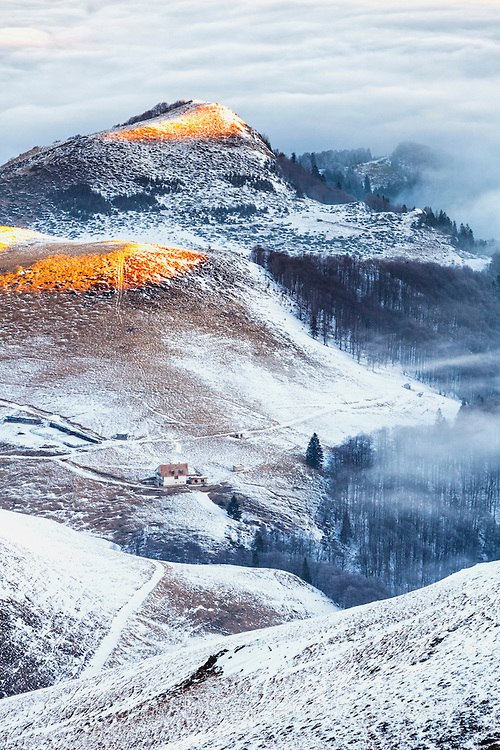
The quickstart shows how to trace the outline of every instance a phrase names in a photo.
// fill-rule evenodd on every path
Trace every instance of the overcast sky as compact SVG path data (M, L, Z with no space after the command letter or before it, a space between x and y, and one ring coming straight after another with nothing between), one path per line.
M500 83L500 0L436 0L427 3L422 0L255 0L251 2L202 0L0 0L0 163L36 144L40 145L78 133L86 133L109 127L162 101L196 98L226 103L250 124L269 136L273 146L287 152L365 146L378 155L392 150L402 140L413 140L448 150L457 159L450 183L443 185L442 207L463 211L479 234L500 234ZM461 186L476 197L460 208Z

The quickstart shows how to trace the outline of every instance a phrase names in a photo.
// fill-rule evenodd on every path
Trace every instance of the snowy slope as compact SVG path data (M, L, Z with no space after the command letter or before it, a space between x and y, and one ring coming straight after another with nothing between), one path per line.
M328 207L311 200L297 198L295 190L280 177L275 156L259 134L223 105L193 100L155 118L87 136L79 136L23 154L0 168L0 223L25 225L65 236L121 239L132 236L149 242L232 249L247 254L255 244L292 253L319 251L329 253L355 252L365 257L404 257L448 263L478 262L475 256L457 250L444 235L413 226L419 214L372 213L362 202Z
M499 680L500 563L488 563L459 573L433 586L393 599L316 619L226 638L216 643L180 650L175 655L150 659L133 666L111 670L91 680L80 680L3 701L0 705L0 731L4 747L18 750L120 748L178 750L281 748L380 750L465 750L498 748L500 715Z
M114 550L109 543L86 534L79 534L54 522L0 510L0 587L2 619L2 656L1 661L2 693L17 692L42 686L79 674L106 633L114 616L151 577L155 568L150 561L125 555Z
M88 676L99 673L105 664L136 662L138 658L167 651L192 640L200 641L209 634L227 634L330 612L336 609L326 597L294 576L280 571L241 569L228 566L198 566L163 564L124 554L104 541L48 520L0 510L0 610L1 614L0 687L2 696L41 687L79 675Z
M165 576L145 605L130 618L112 654L106 664L107 668L129 663L170 651L177 652L178 648L196 643L200 644L232 634L330 613L338 609L327 597L292 574L280 570L246 568L228 565L196 565L165 563Z
M213 551L226 547L251 541L258 521L283 523L288 527L306 529L315 535L314 517L321 490L321 479L302 463L309 436L316 431L325 447L338 444L344 437L388 425L432 423L439 407L447 418L454 418L459 404L413 382L396 368L371 369L335 348L313 340L290 306L260 268L236 254L213 251L206 264L157 288L142 288L111 296L5 294L0 299L4 332L0 376L5 385L0 406L0 440L6 461L0 468L1 506L52 517L95 532L132 549L142 530L154 538L193 542ZM243 507L246 526L233 521L203 493L180 492L167 497L138 483L167 461L187 461L191 470L207 476L211 485L229 484L249 500ZM63 425L75 426L102 442L96 445L68 438L45 425L51 414ZM18 414L41 418L44 425L20 425L2 420ZM115 433L129 433L127 441L113 440ZM233 465L244 465L245 472L233 473ZM234 439L235 432L243 432L245 439Z

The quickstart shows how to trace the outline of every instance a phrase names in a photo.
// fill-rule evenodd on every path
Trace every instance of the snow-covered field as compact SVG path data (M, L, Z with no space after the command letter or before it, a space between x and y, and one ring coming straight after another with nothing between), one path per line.
M120 748L178 750L279 748L283 750L311 749L358 750L456 750L495 749L499 740L500 702L498 697L500 630L500 563L488 563L466 570L427 588L397 598L314 619L225 638L205 645L179 649L176 653L104 672L100 675L5 700L0 705L0 735L6 750Z
M45 686L80 675L87 677L99 673L106 663L137 662L138 658L171 650L192 640L199 642L209 634L233 633L334 611L335 607L326 597L291 574L275 571L234 568L230 566L193 566L162 563L124 554L105 541L48 520L0 510L0 609L1 613L0 694L5 695Z

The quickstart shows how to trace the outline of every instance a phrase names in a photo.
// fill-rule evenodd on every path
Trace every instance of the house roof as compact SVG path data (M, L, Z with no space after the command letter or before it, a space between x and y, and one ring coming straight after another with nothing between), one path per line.
M178 463L176 464L170 464L160 465L157 470L161 477L170 476L172 471L178 472L182 471L183 475L188 473L188 463Z

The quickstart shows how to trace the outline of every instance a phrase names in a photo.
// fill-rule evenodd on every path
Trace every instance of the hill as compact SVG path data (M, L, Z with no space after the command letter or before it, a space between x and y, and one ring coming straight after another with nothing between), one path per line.
M335 607L327 598L294 576L281 571L244 569L227 566L194 566L154 562L121 552L119 548L89 534L79 533L53 521L0 510L1 610L0 697L45 687L77 676L95 674L105 665L133 663L148 656L175 650L181 645L209 640L215 637L334 611Z
M288 179L266 140L224 105L193 100L158 106L122 125L90 135L78 136L22 154L0 168L0 222L75 238L131 238L161 244L204 248L234 249L247 255L256 243L293 254L314 251L333 253L354 252L362 256L405 257L449 263L477 262L474 256L456 248L448 236L418 225L421 211L402 213L376 213L346 194L331 188L327 202L340 204L327 206L300 195ZM326 189L320 180L317 188Z
M158 283L115 289L98 278L86 292L50 283L42 292L29 285L1 292L0 303L3 326L3 356L0 376L5 384L0 409L0 438L3 459L0 467L1 507L65 521L74 528L90 530L134 553L181 562L251 563L252 547L264 529L283 536L301 566L304 556L319 555L322 534L315 519L325 487L323 476L304 464L305 449L312 433L317 431L325 449L358 432L391 425L432 423L439 407L446 417L454 417L459 404L410 379L394 366L375 368L311 337L306 326L295 317L293 305L259 267L237 254L206 250L203 262ZM159 464L186 460L192 472L208 477L209 488L162 490L147 483ZM225 510L235 492L244 514L240 522L229 518ZM55 238L44 245L38 237L35 248L39 260L53 257ZM4 268L28 249L18 244L1 253ZM89 242L68 245L77 260L89 253Z
M393 599L306 621L234 636L122 668L112 669L91 679L82 679L3 701L0 705L2 746L19 750L76 748L169 748L205 750L230 747L239 750L275 746L285 750L299 747L344 749L423 750L482 748L493 750L498 747L500 711L497 687L499 676L499 563L491 563L466 570L428 588Z

